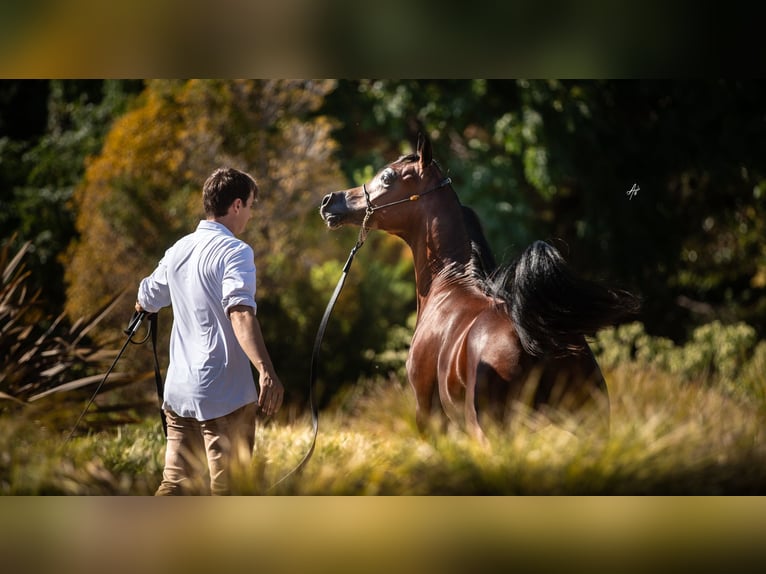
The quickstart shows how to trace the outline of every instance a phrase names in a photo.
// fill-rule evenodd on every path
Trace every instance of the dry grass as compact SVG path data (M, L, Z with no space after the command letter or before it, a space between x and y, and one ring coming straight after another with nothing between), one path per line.
M762 494L766 486L766 448L763 410L732 398L709 386L682 382L672 377L630 364L607 374L611 389L611 431L609 437L569 432L580 424L576 420L560 426L546 424L542 417L520 414L505 427L489 426L488 433L492 447L485 450L456 429L421 439L413 425L414 406L409 390L394 382L379 382L362 387L343 407L323 419L316 453L301 477L278 492L293 494L394 494L417 495L448 494ZM295 438L297 427L269 427L259 435L259 451L266 482L276 479L284 462L296 460L304 444Z
M488 426L491 449L484 449L455 428L421 437L415 428L413 399L410 389L395 379L362 382L321 413L316 452L302 472L271 488L299 462L308 447L312 429L307 417L258 427L252 474L239 480L236 489L243 494L304 495L396 495L701 494L763 494L766 489L766 444L764 440L764 407L729 395L713 385L690 382L631 362L606 373L610 387L612 419L610 436L569 432L580 423L566 420L563 426L549 425L539 416L518 414L506 427ZM151 494L160 480L163 444L159 423L153 419L139 425L128 425L78 438L63 446L61 433L22 418L0 419L0 494Z

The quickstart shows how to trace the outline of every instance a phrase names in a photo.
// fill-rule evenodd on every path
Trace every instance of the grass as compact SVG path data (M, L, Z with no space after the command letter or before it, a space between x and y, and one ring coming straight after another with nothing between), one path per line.
M414 424L414 400L408 387L396 379L363 381L321 413L316 450L302 473L273 486L299 462L309 445L311 427L307 416L260 426L256 435L256 452L250 474L236 481L238 494L296 495L674 495L763 494L766 489L766 409L761 402L726 392L724 386L691 381L631 361L605 372L610 387L612 419L610 436L573 433L564 426L552 426L539 416L520 414L505 426L491 425L486 428L492 447L484 449L455 428L421 438ZM79 437L62 445L65 431L54 430L26 417L0 418L0 493L22 495L47 494L84 495L152 495L160 481L164 441L158 420L152 419Z

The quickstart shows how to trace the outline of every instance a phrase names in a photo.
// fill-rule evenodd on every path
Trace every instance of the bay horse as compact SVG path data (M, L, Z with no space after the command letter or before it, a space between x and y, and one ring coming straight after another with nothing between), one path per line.
M416 275L417 320L406 364L407 374L416 399L416 422L422 433L428 426L434 397L438 396L444 414L484 444L487 440L478 418L480 412L502 420L510 411L508 407L516 401L528 406L573 412L590 405L600 410L596 416L608 426L609 409L607 385L585 337L637 310L639 300L627 292L582 279L571 272L558 251L548 243L536 240L511 264L497 268L475 212L461 204L449 178L445 177L432 157L431 143L421 135L415 153L403 156L379 170L368 184L324 196L319 213L331 230L349 224L385 231L404 240L412 251Z

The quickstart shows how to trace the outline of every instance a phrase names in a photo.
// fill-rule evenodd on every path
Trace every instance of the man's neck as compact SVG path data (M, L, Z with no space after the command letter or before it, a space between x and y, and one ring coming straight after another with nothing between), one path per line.
M231 219L228 215L221 217L207 217L207 221L215 222L220 224L227 228L233 235L237 236L236 232L233 228L231 224Z

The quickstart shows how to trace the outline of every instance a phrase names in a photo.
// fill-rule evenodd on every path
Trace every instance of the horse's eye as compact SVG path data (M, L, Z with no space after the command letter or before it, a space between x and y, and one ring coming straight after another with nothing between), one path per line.
M381 183L384 187L388 187L397 179L397 174L394 170L390 169L386 169L381 173L380 178Z

